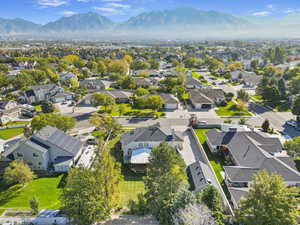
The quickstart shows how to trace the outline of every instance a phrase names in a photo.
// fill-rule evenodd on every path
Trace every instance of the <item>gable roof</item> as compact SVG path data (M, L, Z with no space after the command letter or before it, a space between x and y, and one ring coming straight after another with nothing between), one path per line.
M300 175L290 163L286 163L287 159L281 160L282 156L283 146L278 138L268 137L260 132L247 131L237 132L221 132L214 129L207 132L206 135L209 143L215 146L219 146L223 145L227 146L237 166L233 167L224 167L225 171L228 175L231 181L251 182L253 174L260 170L266 170L270 173L276 173L282 176L283 180L294 182L300 182Z
M198 191L203 189L204 188L209 184L207 176L206 178L205 175L210 173L206 171L210 171L209 166L200 161L198 161L188 166L188 173L190 181L191 182L193 187L192 187L194 191Z
M142 97L146 98L150 96L154 96L155 95L160 96L163 100L165 104L177 104L178 102L177 97L176 99L173 95L165 93L157 92L155 93L153 93L145 95Z
M192 77L188 77L186 83L187 85L192 86L202 87L202 83L199 79Z
M174 141L179 142L183 142L183 138L181 133L177 132L176 132L169 127L164 126L162 127L158 124L156 124L151 126L143 128L138 128L132 131L130 131L124 134L121 140L122 144L126 145L133 142L169 142Z
M193 104L213 104L213 103L218 101L218 99L225 99L224 91L222 89L206 88L201 88L199 89L194 89L189 91L189 97Z
M50 144L55 146L69 153L74 156L76 156L78 152L79 152L83 145L83 144L79 139L75 138L56 128L50 126L46 126L34 135L33 134L32 140L36 140L36 138L43 140L44 144Z
M189 96L190 100L194 105L197 104L213 104L214 102L213 100L204 95L196 89L192 89L194 90L189 91Z

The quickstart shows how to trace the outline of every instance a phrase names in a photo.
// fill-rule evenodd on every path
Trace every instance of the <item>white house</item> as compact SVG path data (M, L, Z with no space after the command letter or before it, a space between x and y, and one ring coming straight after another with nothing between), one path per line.
M156 124L151 126L143 128L138 128L134 130L128 132L124 134L121 140L123 156L124 163L131 164L134 171L144 171L145 167L148 163L148 159L152 148L159 146L159 143L166 142L170 145L175 147L179 150L182 149L183 140L182 133L178 132L171 128L166 126L161 126L160 124Z

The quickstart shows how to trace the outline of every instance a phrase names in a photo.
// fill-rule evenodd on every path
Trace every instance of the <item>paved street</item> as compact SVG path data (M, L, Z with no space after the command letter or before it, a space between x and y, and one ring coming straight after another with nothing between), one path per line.
M284 132L286 134L291 137L300 136L300 132L298 131L294 128L290 126L286 125L286 121L293 119L296 119L294 115L290 112L275 112L268 108L259 104L252 102L251 102L249 106L249 107L251 111L256 113L258 117L250 118L247 122L253 126L261 126L265 119L268 119L273 127L277 130Z

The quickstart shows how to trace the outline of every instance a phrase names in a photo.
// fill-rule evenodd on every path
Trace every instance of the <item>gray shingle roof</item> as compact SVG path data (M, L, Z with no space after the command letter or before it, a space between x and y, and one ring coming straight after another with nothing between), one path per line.
M143 98L147 98L147 97L155 95L160 96L163 100L165 104L174 104L178 103L178 101L174 96L170 94L164 93L155 92L155 93L148 94L143 96Z
M205 175L206 174L210 173L209 172L205 172L210 170L208 166L209 165L207 165L200 161L198 161L188 166L188 170L189 178L192 183L193 189L194 191L198 191L201 190L206 187L209 183Z
M173 138L173 132L171 128L169 127L162 127L158 124L156 124L151 126L143 128L138 128L132 131L130 131L124 134L122 138L122 145L126 145L132 142L166 142L175 141L182 142L183 140L182 134L178 132L174 132L175 136Z
M189 97L192 103L192 104L196 105L194 104L213 104L214 102L214 101L201 93L197 90L193 90L189 91Z
M83 144L80 140L73 137L56 128L50 126L46 126L33 136L43 140L45 143L49 143L67 152L73 154L71 155L76 156L78 152L79 152L83 145Z
M207 139L213 146L218 146L224 145L228 147L231 155L238 167L223 167L232 181L251 181L252 175L257 170L266 170L270 173L276 173L282 176L283 179L287 181L293 181L300 182L300 175L298 171L296 171L294 166L290 166L291 162L287 163L287 159L281 160L279 156L274 156L275 153L282 153L283 147L279 139L265 136L263 133L259 132L246 131L242 132L221 132L214 129L209 131L206 133Z

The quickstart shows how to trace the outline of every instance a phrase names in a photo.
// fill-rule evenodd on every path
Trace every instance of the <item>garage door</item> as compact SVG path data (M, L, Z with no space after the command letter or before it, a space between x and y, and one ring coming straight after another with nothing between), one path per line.
M202 104L202 109L210 109L212 107L211 104Z

